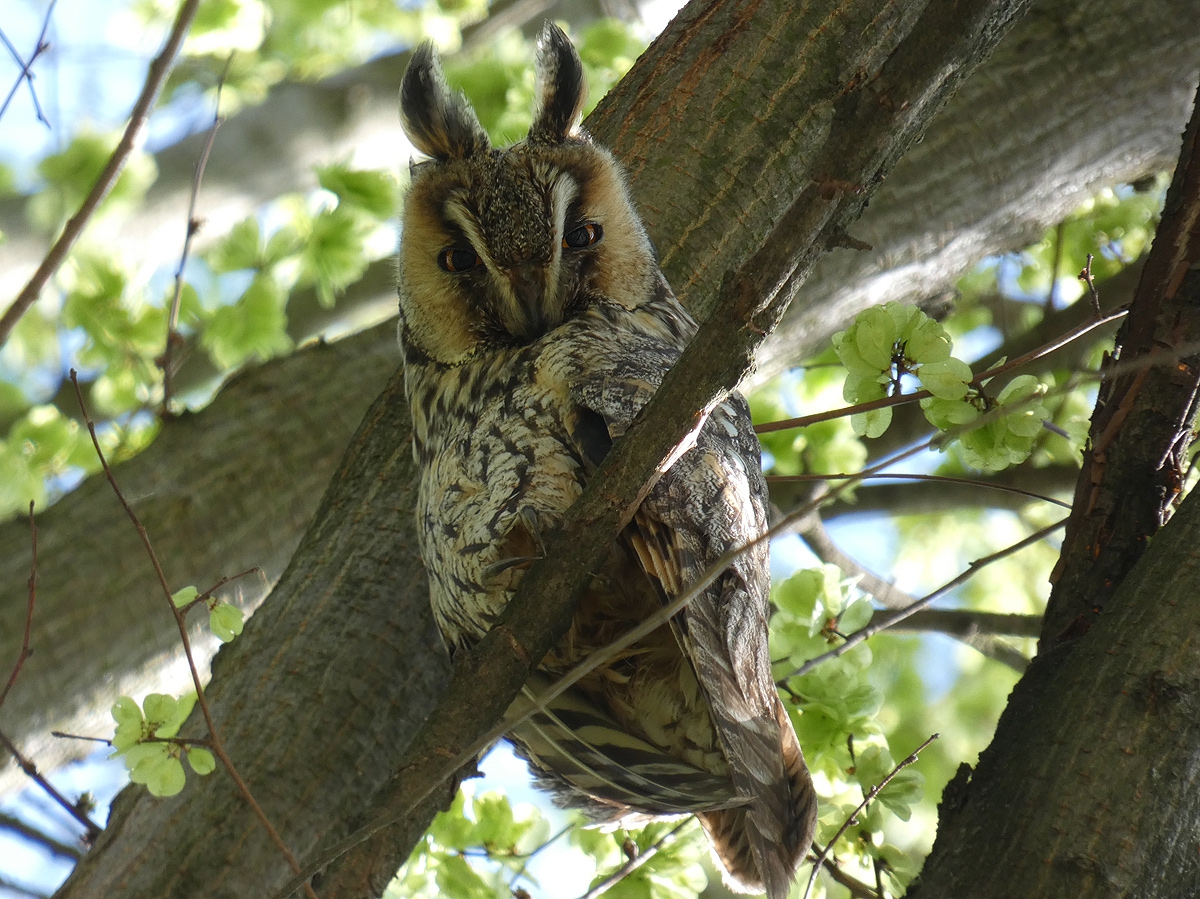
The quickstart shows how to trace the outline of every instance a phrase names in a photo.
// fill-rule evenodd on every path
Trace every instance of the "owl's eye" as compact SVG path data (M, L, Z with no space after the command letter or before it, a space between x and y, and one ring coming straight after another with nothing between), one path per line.
M567 233L562 240L562 249L581 249L598 243L602 237L603 233L602 227L597 223L585 223Z
M470 247L451 248L443 249L437 256L440 269L450 273L461 273L467 271L483 264L481 257Z

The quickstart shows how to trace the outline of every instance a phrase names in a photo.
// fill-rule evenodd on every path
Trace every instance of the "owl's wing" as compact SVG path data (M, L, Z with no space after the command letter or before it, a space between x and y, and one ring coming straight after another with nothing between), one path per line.
M734 393L712 412L692 447L664 473L623 535L665 602L689 588L726 552L743 549L708 588L704 590L671 622L682 651L692 665L708 699L709 710L732 770L734 790L747 801L743 806L698 814L718 855L731 876L748 889L764 889L772 899L786 896L795 870L810 846L816 821L816 795L791 723L780 701L771 676L767 638L769 579L768 547L765 542L747 546L767 529L766 491L759 461L759 448L744 398ZM591 414L602 419L610 441L624 432L658 383L653 375L647 378L601 379L578 392ZM572 433L585 459L595 456L600 442L594 419L582 413L576 418L585 424Z

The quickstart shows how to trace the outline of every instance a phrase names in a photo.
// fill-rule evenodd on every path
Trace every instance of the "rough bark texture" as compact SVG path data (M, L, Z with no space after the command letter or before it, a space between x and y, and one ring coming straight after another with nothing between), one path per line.
M252 608L284 570L360 418L400 360L393 327L385 325L335 344L315 345L294 356L242 373L231 380L207 409L166 422L153 449L118 467L115 475L150 534L174 588L195 584L202 591L222 577L256 566L265 572L229 585L218 595L240 597ZM141 543L102 476L90 480L49 511L36 513L39 529L38 591L30 658L0 713L0 727L45 770L91 749L85 743L51 738L50 730L103 735L112 732L110 705L117 695L186 689L190 679L181 663L178 634ZM27 522L15 521L0 526L0 659L15 660L22 635L30 551ZM203 659L216 650L206 626L198 630L196 646ZM26 783L15 766L8 766L3 783L8 786Z
M874 254L841 250L817 265L783 325L790 347L776 339L758 356L767 369L797 356L837 330L842 312L876 302L949 289L953 266L912 279L914 261L940 245L955 250L958 266L1027 238L1097 186L1171 165L1200 54L1200 30L1176 27L1191 14L1191 0L1084 2L1041 0L938 117L881 188L853 232L882 249ZM309 348L288 362L286 380L307 398L300 408L316 424L291 431L286 447L259 453L265 435L277 432L271 421L259 426L274 400L238 378L224 390L235 393L203 414L204 450L183 422L168 422L158 442L136 462L148 485L186 483L192 514L158 519L170 527L155 535L182 577L202 584L240 565L258 564L276 575L316 506L329 467L287 462L291 451L331 467L358 413L392 372L393 357L382 351L328 370L319 350ZM102 552L75 556L69 569L47 554L42 576L62 577L61 587L46 586L35 622L34 643L44 655L64 635L102 634L102 638L72 647L72 658L108 649L103 666L70 666L25 675L0 714L0 725L52 767L44 742L26 743L52 721L69 730L89 732L141 662L175 650L167 622L147 628L142 622L159 621L154 592L134 587L127 572L144 570L125 521L107 511L106 487L95 484L68 497L47 517L63 546L97 545ZM383 151L362 164L391 164L400 144L394 93L405 58L382 59L321 85L291 85L224 125L207 175L201 210L215 233L218 221L236 219L272 191L303 186L311 163L343 157L355 146L372 149L372 134L382 133ZM663 158L676 160L668 179L636 177L633 186L676 283L685 282L685 208L673 217L674 201L707 194L706 180L681 188L694 156L720 158L737 150L714 110L723 102L764 127L737 133L741 145L769 145L781 123L769 116L772 93L756 83L738 91L739 80L710 96L692 99L706 132L683 132L679 124L650 138ZM22 522L0 527L0 658L16 658L28 567L27 535ZM160 179L149 200L145 232L125 232L149 248L166 220L182 225L197 143L192 140L159 155ZM766 227L759 202L775 209L792 176L783 171L776 186L758 184L710 207L708 226L716 235ZM23 232L19 209L0 203L0 222L12 242L0 248L1 270L14 270L39 244ZM741 72L755 72L751 41L727 45L722 57ZM180 479L192 456L212 450L200 469L231 472L228 477ZM384 262L363 279L386 290L391 262ZM650 111L643 107L620 125L632 136ZM250 494L256 497L244 514L218 518ZM276 463L283 476L263 482L260 466ZM169 249L157 244L155 259L170 258L179 251L174 238ZM250 602L262 595L254 582L242 584ZM285 170L299 174L277 186L271 179ZM800 314L806 315L804 336L791 333ZM154 486L133 491L156 503ZM706 294L698 289L681 297L699 303ZM100 667L117 681L113 685L94 675ZM9 766L4 785L20 783ZM250 203L231 213L224 203ZM65 605L73 595L90 601ZM613 97L605 107L630 102Z
M319 842L340 837L361 822L382 779L394 768L397 748L407 743L440 694L449 667L428 607L427 588L417 550L412 513L413 465L410 443L393 438L407 431L408 416L397 376L370 409L334 477L335 489L327 494L290 567L238 641L216 656L208 696L229 753L259 802L296 855L304 859ZM141 789L125 789L114 804L108 826L60 894L93 897L267 897L287 868L227 776L220 774L192 781L181 797L159 801ZM447 795L437 795L412 820L416 839ZM203 726L196 716L181 733L196 733Z
M837 325L863 307L893 299L912 300L943 293L960 273L984 255L1025 245L1100 188L1171 166L1200 66L1200 30L1179 26L1195 18L1194 0L1039 0L998 51L943 112L874 198L853 235L875 247L872 253L841 251L817 266L778 332L759 352L760 376L766 377L820 346ZM724 89L683 98L688 112L662 107L656 120L633 106L624 84L592 131L627 157L635 173L636 198L678 293L711 302L721 277L737 263L743 230L761 240L795 191L808 159L781 159L768 178L747 164L764 159L791 127L773 113L787 98L790 80L807 82L804 71L773 72L743 51L754 41L731 41L714 63L739 74ZM387 56L319 84L284 84L261 106L244 112L223 125L206 173L202 204L207 234L215 235L281 192L314 188L313 165L353 159L357 165L400 168L405 143L396 118L396 90L408 55ZM160 177L135 220L120 225L121 251L160 264L177 256L184 228L187 195L203 135L158 154ZM36 265L45 240L27 231L18 201L2 201L0 226L10 241L0 249L0 297L16 293L4 278ZM357 301L376 306L392 302L385 287L382 295L364 290ZM294 320L323 314L311 303L289 312ZM764 35L787 24L783 21L760 26ZM652 177L639 177L649 159Z
M1064 542L1064 550L1053 579L1056 583L1047 607L1043 646L1082 635L1172 510L1185 479L1200 387L1200 106L1192 117L1152 250L1145 263L1139 287L1105 370L1109 376L1101 387Z
M321 889L326 896L363 896L402 861L442 794L412 808L416 772L444 792L455 767L447 762L498 719L524 679L569 620L570 593L585 586L590 568L568 555L606 546L657 464L718 390L735 382L765 326L779 315L767 292L836 239L870 195L844 186L874 184L887 171L965 72L990 50L1020 8L1019 2L939 0L900 15L887 4L849 1L790 17L791 3L701 3L671 27L652 51L705 61L736 27L760 56L781 45L793 48L791 64L776 71L824 71L818 88L793 98L813 115L805 134L815 160L793 207L778 230L752 247L749 266L728 283L729 297L665 381L653 404L612 452L557 534L548 536L547 558L533 565L509 611L456 671L444 701L418 731L445 675L431 634L411 523L412 464L398 377L371 408L298 551L272 596L239 639L217 656L210 693L214 714L242 774L294 852L304 861L380 811L399 817L408 839L386 838L385 851L347 857ZM137 788L123 792L105 833L60 892L60 896L264 895L287 879L286 866L223 777L213 779L173 800L158 802ZM834 53L852 62L844 73L826 68ZM699 72L697 81L727 83L719 72ZM739 349L741 364L724 364L732 344ZM770 30L789 18L795 34ZM543 576L549 592L533 592Z
M1149 550L1095 620L1086 637L1040 654L1014 690L992 743L969 780L961 775L947 789L940 808L938 841L908 899L987 899L1084 897L1088 899L1191 899L1200 883L1200 649L1200 602L1195 598L1200 577L1200 496L1192 495L1150 545Z
M943 796L937 842L913 894L923 899L967 895L974 897L1193 897L1200 882L1200 650L1200 603L1195 592L1200 576L1200 496L1192 494L1162 531L1182 483L1200 380L1200 102L1190 123L1160 226L1128 318L1118 337L1119 361L1100 390L1084 463L1035 662L1012 694L992 743L972 775L964 767ZM978 865L980 846L990 847L988 865Z

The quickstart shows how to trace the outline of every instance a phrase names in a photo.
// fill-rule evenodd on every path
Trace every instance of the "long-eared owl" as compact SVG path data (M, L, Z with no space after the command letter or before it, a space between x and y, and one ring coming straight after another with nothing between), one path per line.
M465 98L450 91L431 45L416 50L401 87L401 122L415 147L431 159L413 166L399 254L400 327L420 484L416 517L436 620L451 651L478 642L504 608L542 542L656 389L696 329L665 280L615 160L578 129L586 90L581 62L566 35L548 23L539 42L535 112L527 138L507 148L494 149ZM817 803L795 732L772 684L767 641L769 575L767 548L760 542L741 553L685 610L510 733L536 778L562 805L581 809L597 821L696 813L732 886L782 899L812 839ZM569 632L544 659L524 695L531 695L687 589L724 553L745 546L766 530L765 490L757 442L744 398L734 392L711 413L692 446L662 475L591 581Z

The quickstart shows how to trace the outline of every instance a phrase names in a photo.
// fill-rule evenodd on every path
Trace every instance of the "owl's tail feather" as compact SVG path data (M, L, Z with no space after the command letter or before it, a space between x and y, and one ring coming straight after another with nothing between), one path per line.
M539 778L570 807L580 806L579 798L589 799L607 812L603 817L617 818L630 811L661 815L684 814L700 809L723 808L746 801L735 794L730 780L707 772L665 754L661 749L627 732L615 720L575 691L567 691L544 710L513 729L512 734L519 754L528 760ZM509 713L527 710L533 692L527 685Z
M749 807L725 809L697 814L709 837L714 853L726 872L726 885L739 892L766 892L770 899L786 899L797 868L803 860L812 842L817 818L817 800L813 784L798 743L783 706L779 704L776 709L782 743L784 768L788 784L788 797L781 803L752 802Z

